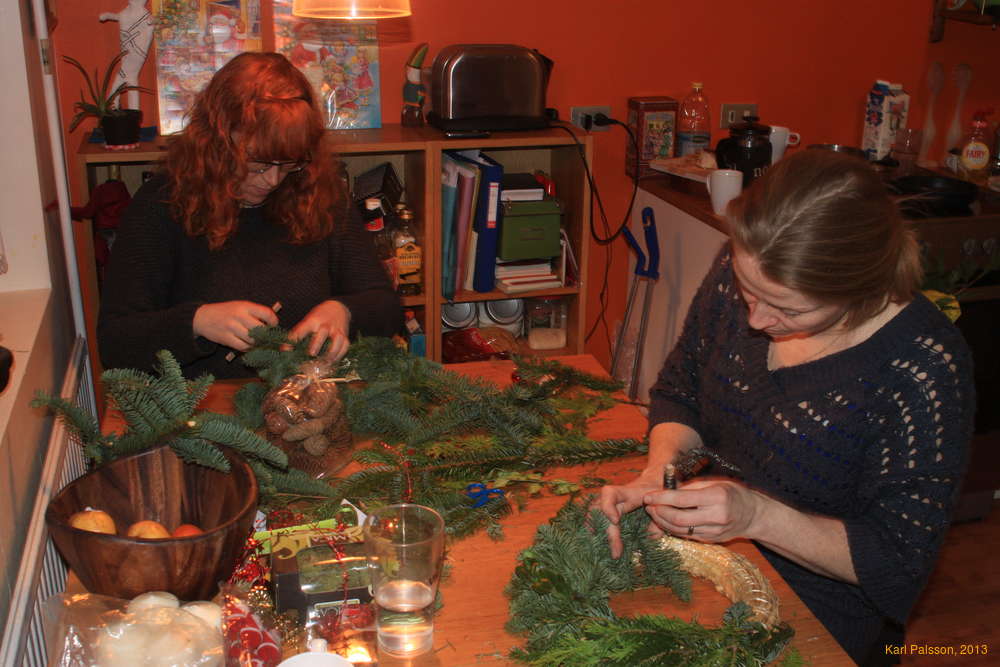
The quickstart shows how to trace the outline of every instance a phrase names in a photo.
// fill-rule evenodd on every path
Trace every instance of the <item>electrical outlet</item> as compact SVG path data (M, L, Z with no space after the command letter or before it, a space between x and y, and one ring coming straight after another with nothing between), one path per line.
M611 116L610 106L579 106L570 108L570 119L572 124L582 129L592 131L607 131L610 126L597 126L592 124L593 116L599 113L602 113L610 118ZM590 127L586 127L584 120L589 115L591 122Z
M719 128L728 129L731 124L742 121L745 116L758 116L757 111L757 105L754 103L746 103L742 104L725 104L721 105L720 121Z

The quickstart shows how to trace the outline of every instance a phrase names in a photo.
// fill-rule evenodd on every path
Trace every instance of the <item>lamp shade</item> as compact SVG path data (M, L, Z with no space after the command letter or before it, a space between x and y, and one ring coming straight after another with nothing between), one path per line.
M410 4L409 0L293 0L292 15L306 18L364 20L402 17L411 15Z

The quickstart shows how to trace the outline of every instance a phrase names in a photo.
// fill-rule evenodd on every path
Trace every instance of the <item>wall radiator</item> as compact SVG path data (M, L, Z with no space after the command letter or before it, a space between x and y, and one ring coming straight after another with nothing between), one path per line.
M86 468L82 448L71 441L69 433L60 420L56 420L49 439L35 502L28 529L17 579L11 600L0 653L0 667L45 667L47 660L46 644L42 624L42 603L51 596L63 591L66 583L67 567L49 538L45 522L45 513L50 499L64 486L84 473ZM65 400L74 402L92 414L97 415L96 402L87 359L86 340L77 336L66 370L60 396Z

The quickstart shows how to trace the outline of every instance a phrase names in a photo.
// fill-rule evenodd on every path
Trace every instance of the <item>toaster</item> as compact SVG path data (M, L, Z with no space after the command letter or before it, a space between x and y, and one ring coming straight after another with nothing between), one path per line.
M552 61L535 50L512 44L455 44L443 48L436 56L430 74L430 110L426 117L430 124L444 131L484 131L540 129L549 125L545 109L545 97Z

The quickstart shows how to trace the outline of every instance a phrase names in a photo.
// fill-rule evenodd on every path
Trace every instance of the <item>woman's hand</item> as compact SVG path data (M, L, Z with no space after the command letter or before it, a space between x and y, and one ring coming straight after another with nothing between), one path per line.
M723 542L739 537L753 538L755 521L763 510L766 498L741 484L726 480L699 480L685 484L676 490L658 490L646 494L642 501L653 522L662 530L678 536L705 542Z
M623 545L619 525L621 516L643 505L643 499L654 492L662 490L663 482L661 474L647 471L631 482L624 485L606 485L600 490L599 508L611 522L607 529L607 535L613 558L618 558L622 555ZM662 531L654 524L650 524L651 537L658 537Z
M313 333L308 352L311 356L317 356L324 342L329 338L330 344L325 356L332 361L337 361L345 355L349 346L349 340L348 336L351 317L350 310L340 301L329 300L321 303L312 309L290 332L290 339L297 341Z
M204 304L197 309L194 315L192 324L193 334L239 351L247 350L253 342L249 334L250 330L259 326L277 326L278 317L270 307L249 301L229 301Z

